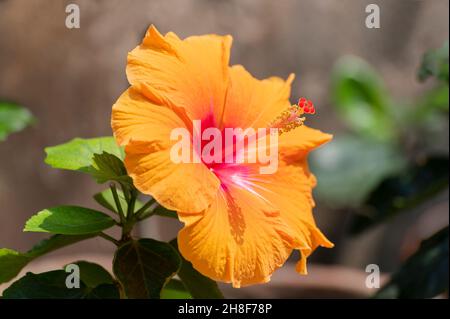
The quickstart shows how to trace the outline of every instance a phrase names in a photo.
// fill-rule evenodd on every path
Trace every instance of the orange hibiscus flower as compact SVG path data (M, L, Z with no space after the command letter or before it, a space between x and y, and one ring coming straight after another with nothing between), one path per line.
M297 272L306 273L306 258L319 246L330 247L334 245L317 229L312 213L313 206L312 189L317 181L308 169L307 156L311 150L330 140L332 136L302 125L304 119L297 117L304 113L312 113L313 109L309 103L303 111L293 110L289 100L292 75L285 81L275 77L262 80L255 79L241 66L228 66L232 37L214 35L194 36L181 40L173 33L162 35L151 25L141 45L129 53L126 73L131 87L123 93L112 108L112 128L119 144L126 147L125 165L136 186L141 192L151 195L164 207L177 211L180 220L185 224L178 236L178 243L181 254L199 271L212 279L231 283L235 287L267 282L274 271L283 265L294 249L301 251L301 259L297 265ZM285 131L278 138L278 168L274 174L261 174L257 164L245 163L235 164L175 163L169 154L176 142L170 138L173 129L182 128L192 131L192 120L200 120L204 127L227 128L259 128L278 127Z

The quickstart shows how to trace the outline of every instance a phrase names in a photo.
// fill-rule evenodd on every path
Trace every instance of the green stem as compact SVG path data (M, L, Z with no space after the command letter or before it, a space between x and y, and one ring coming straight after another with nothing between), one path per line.
M134 214L136 200L138 195L138 193L135 189L131 189L129 195L129 200L126 202L128 203L126 220L124 222L122 226L122 235L121 242L123 242L128 241L131 237L131 233L133 228L136 221Z
M111 184L110 187L115 203L120 219L121 224L124 225L125 221L126 221L125 218L122 207L121 206L117 191L115 184Z
M139 220L139 221L150 216L152 216L147 214L152 212L146 212L146 210L152 206L155 202L156 201L152 198L137 211L136 211L135 215L137 220Z
M99 236L113 243L117 246L121 245L120 244L120 242L112 237L103 232L101 232L100 231Z
M134 213L136 200L137 198L137 192L133 191L132 190L130 200L128 204L127 215L127 219L128 221L132 220Z
M124 184L120 183L119 183L123 192L126 202L129 203L130 199L131 198L129 189Z

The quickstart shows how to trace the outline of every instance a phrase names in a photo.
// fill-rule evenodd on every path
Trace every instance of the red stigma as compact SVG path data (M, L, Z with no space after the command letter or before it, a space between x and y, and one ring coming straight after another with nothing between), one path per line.
M305 114L315 114L315 109L314 105L311 100L308 100L302 97L302 98L299 99L298 104L299 108L303 110Z

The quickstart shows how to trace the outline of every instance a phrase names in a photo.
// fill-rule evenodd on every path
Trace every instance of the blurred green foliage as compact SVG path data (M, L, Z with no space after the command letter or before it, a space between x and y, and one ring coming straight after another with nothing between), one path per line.
M394 145L367 138L349 134L337 136L327 146L319 149L311 154L311 168L320 182L318 184L316 188L317 195L321 198L323 203L327 204L331 207L358 207L365 199L368 193L382 181L385 177L395 173L402 169L405 165L405 160Z
M432 77L435 83L422 97L411 103L396 100L389 95L381 78L373 68L358 57L345 57L337 63L332 76L332 97L336 112L348 129L347 133L336 136L333 142L311 155L311 166L319 181L316 191L323 203L335 209L348 209L354 213L350 222L349 232L353 235L359 234L401 213L419 209L449 186L448 127L449 93L449 47L447 42L441 48L428 51L424 56L418 72L418 81L424 81ZM405 262L387 285L377 294L376 298L430 298L448 290L448 227L423 242L419 250Z
M402 128L397 117L399 116L398 106L393 101L386 89L381 78L371 66L359 58L351 56L347 56L338 61L332 75L332 101L339 117L348 128L350 132L335 137L332 143L318 150L311 155L311 166L320 181L316 190L318 196L331 207L359 207L367 198L372 190L385 178L399 172L405 168L407 161L401 149L401 136Z
M2 101L0 101L0 142L6 139L9 134L18 132L22 130L29 125L33 123L34 119L31 113L27 109L20 106L14 103Z
M396 127L393 115L393 105L380 77L366 62L358 58L349 56L341 59L337 64L332 75L332 84L333 88L332 93L333 101L337 112L350 129L359 135L380 140L390 140L396 136Z
M425 202L443 190L448 187L449 177L449 161L448 157L442 156L427 158L426 163L422 163L409 167L399 174L385 179L373 190L365 203L365 207L361 208L361 214L354 215L350 228L351 234L358 234L377 224L392 218L397 214L408 209L412 209Z
M449 273L449 228L446 227L428 239L422 242L421 246L417 252L407 260L399 271L392 276L391 281L380 290L374 297L383 299L392 298L432 298L445 291L448 291Z
M443 82L449 83L449 43L447 42L440 48L435 50L431 50L426 53L423 58L421 66L418 72L418 76L419 80L423 81L432 76L435 77Z

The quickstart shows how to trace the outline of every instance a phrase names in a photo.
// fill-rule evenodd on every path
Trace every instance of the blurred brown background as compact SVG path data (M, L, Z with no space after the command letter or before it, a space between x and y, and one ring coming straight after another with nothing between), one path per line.
M342 129L335 119L329 100L329 83L332 66L339 57L348 54L361 56L374 66L384 79L391 94L411 98L418 96L428 87L417 83L415 73L422 55L427 49L439 47L448 36L449 4L447 0L418 1L414 0L382 1L338 0L150 0L71 0L0 0L0 97L17 102L29 108L38 120L35 126L13 136L0 145L0 246L26 251L42 236L21 232L26 219L41 209L62 204L73 204L99 208L90 196L103 188L86 176L74 173L54 170L44 164L44 147L61 143L76 137L91 137L111 135L110 122L111 105L126 87L125 68L127 53L139 43L148 25L154 23L162 33L174 31L181 37L197 34L213 33L233 35L232 64L241 63L258 78L276 75L285 77L292 71L297 75L292 94L310 97L318 107L319 115L309 124L334 134ZM317 222L337 246L331 251L319 250L311 260L318 263L333 264L334 273L317 266L311 268L311 276L305 279L295 275L291 267L287 267L274 276L274 284L254 289L242 289L239 294L254 296L282 296L283 292L276 288L276 281L296 284L327 279L339 286L345 281L357 291L363 290L364 268L369 263L378 263L386 273L395 269L401 256L390 254L404 244L399 235L411 230L411 222L421 224L414 236L424 237L448 222L448 201L446 196L421 219L411 221L411 215L397 220L392 225L379 227L354 240L343 237L346 215L317 209ZM30 267L45 267L53 260L59 265L82 257L109 265L114 247L101 239L96 239L53 254L54 259L46 256ZM142 234L164 239L176 237L177 222L154 218L140 229ZM366 17L365 8L368 3L377 3L381 9L381 29L366 29L364 22ZM81 10L81 29L67 29L65 8L68 3L77 3ZM354 268L358 275L351 280L345 278Z

